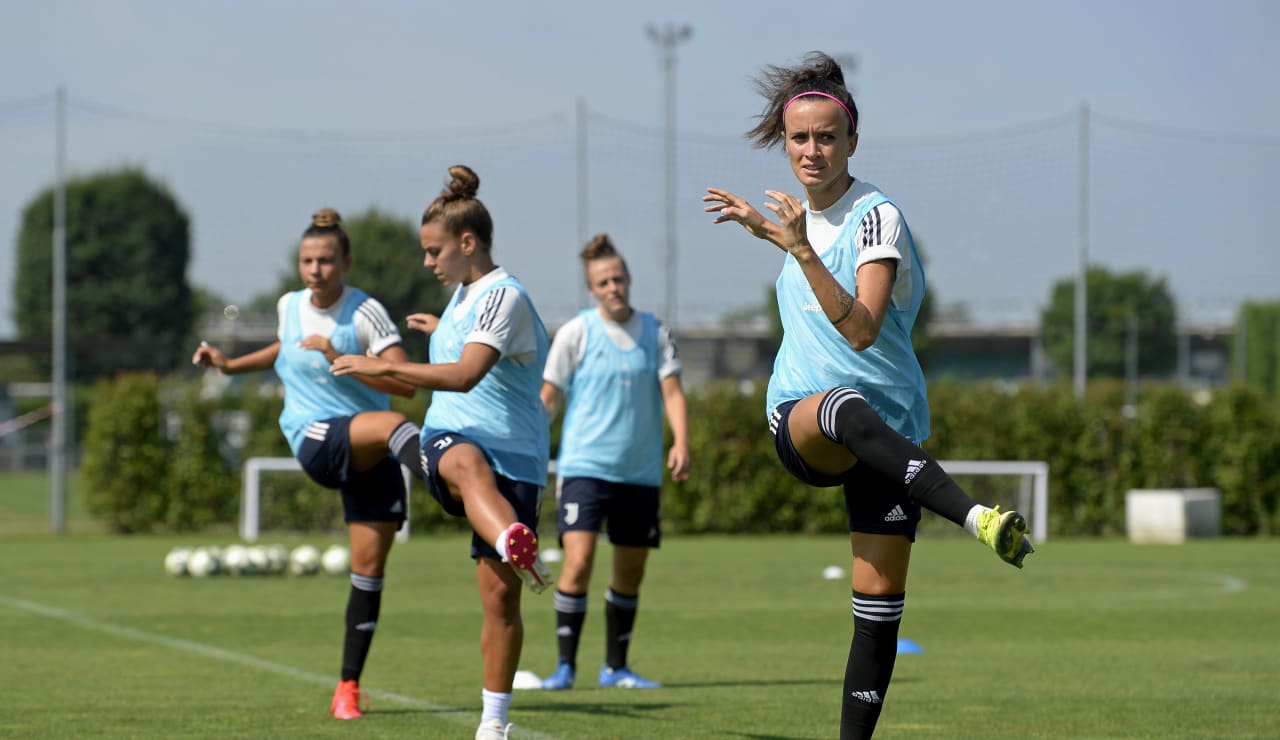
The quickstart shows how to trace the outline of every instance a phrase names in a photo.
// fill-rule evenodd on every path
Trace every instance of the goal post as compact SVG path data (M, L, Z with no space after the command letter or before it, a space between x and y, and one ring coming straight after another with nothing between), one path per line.
M958 460L940 460L939 464L950 475L977 475L981 476L1000 475L1017 476L1021 478L1018 507L1019 512L1030 512L1030 528L1033 542L1045 542L1047 538L1049 464L1043 461Z
M303 472L300 464L295 457L250 457L244 461L240 525L241 539L246 542L256 542L260 534L261 490L261 477L263 472ZM397 541L404 542L408 540L410 532L409 509L410 496L406 495L406 517L396 534ZM400 465L407 493L411 490L411 473L407 467Z

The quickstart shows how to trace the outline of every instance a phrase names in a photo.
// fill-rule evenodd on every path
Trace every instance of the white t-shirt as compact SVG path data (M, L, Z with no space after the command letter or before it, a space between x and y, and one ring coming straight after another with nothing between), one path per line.
M910 260L904 260L898 243L903 233L901 212L891 203L883 203L868 211L858 228L855 241L858 252L856 270L868 262L885 259L894 259L898 264L892 295L895 306L909 305L911 294ZM848 215L856 210L861 200L871 194L880 191L873 185L856 179L844 195L832 205L821 211L808 210L806 224L808 239L815 252L820 256L830 248L843 228Z
M401 335L386 309L375 298L367 297L352 315L355 334L361 348L366 351L370 350L376 355L393 345L402 343ZM344 285L343 292L336 301L326 308L317 308L307 296L298 302L301 333L303 337L314 335L330 337L337 325L337 318L348 295L348 287ZM286 294L279 299L277 306L278 318L277 337L282 339L285 316L291 294Z
M464 339L464 343L481 343L496 349L502 356L523 367L537 359L537 335L534 323L534 316L527 301L522 300L519 290L504 285L483 295L485 306L477 307L475 323ZM458 286L459 301L455 309L455 315L465 315L475 297L485 293L486 289L494 283L507 278L509 273L499 266L471 284Z
M568 388L575 372L584 357L586 346L586 329L584 320L581 315L576 315L557 330L548 355L543 379L563 390ZM623 352L635 347L643 329L640 312L634 310L626 322L618 323L600 314L602 323L610 340ZM659 321L657 338L659 359L658 380L681 373L682 367L675 341L669 329Z

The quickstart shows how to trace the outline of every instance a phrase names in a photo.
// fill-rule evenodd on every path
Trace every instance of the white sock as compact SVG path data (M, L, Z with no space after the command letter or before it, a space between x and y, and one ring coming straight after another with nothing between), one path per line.
M978 537L978 518L981 513L991 510L989 508L979 504L975 504L969 511L966 516L964 525L964 529L976 538Z
M505 728L507 722L508 711L513 695L509 692L504 693L491 691L482 688L482 702L483 706L481 723L494 719L499 720Z
M507 542L507 533L510 529L509 527L502 532L494 543L494 547L497 551L502 561L507 563L508 559Z

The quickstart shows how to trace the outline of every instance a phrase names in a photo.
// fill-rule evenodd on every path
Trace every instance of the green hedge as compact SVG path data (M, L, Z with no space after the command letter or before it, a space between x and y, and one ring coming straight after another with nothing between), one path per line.
M1129 489L1213 487L1222 491L1224 532L1232 535L1271 534L1280 530L1280 413L1263 393L1242 385L1194 394L1168 384L1143 386L1133 409L1126 406L1126 390L1120 383L1093 383L1080 404L1067 386L1027 387L939 383L930 388L934 434L925 447L938 459L1043 460L1050 465L1050 532L1054 535L1116 535L1124 532L1124 495ZM159 528L190 529L237 522L241 457L224 462L211 429L216 411L246 411L251 429L242 456L289 456L276 422L283 402L272 386L250 385L213 403L198 399L192 381L161 383L154 376L132 375L97 384L84 447L90 511L120 532ZM765 421L763 387L747 393L728 385L702 388L689 397L692 474L687 482L663 485L663 517L667 530L685 532L840 532L846 530L841 490L812 488L795 481L777 462ZM264 476L263 530L341 530L340 497L295 473ZM413 484L411 506L412 526L415 532L465 529L463 522L444 515L419 482ZM1015 504L1016 481L961 479L985 503ZM412 419L421 419L428 399L423 394L412 400L395 399L394 407Z
M93 388L94 400L88 414L82 466L87 511L115 531L124 533L168 529L182 532L199 529L233 515L236 487L218 451L211 424L213 405L200 400L194 388L174 385L164 393L157 375L139 372L97 382Z

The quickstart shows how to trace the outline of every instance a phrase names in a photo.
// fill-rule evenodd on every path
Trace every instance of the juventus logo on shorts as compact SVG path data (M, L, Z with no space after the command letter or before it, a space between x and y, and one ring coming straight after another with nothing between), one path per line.
M564 521L566 525L572 525L578 520L579 512L579 503L566 503L564 506L565 511L564 516Z

